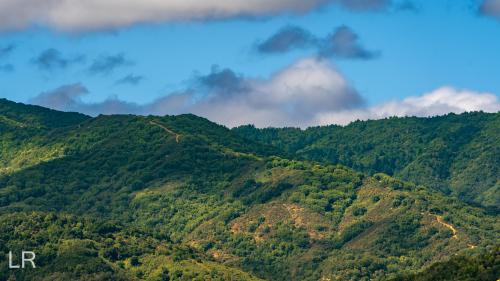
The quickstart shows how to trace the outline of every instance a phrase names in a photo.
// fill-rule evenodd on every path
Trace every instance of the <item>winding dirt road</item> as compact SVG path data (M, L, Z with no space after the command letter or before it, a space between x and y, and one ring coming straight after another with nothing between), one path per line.
M161 124L154 121L150 121L150 124L157 126L161 128L167 132L168 133L175 136L175 139L178 144L179 144L181 135L174 132L165 126Z
M443 216L440 216L436 215L436 218L439 223L451 230L453 234L452 238L457 239L458 239L458 231L451 225L445 222L444 221L442 217Z

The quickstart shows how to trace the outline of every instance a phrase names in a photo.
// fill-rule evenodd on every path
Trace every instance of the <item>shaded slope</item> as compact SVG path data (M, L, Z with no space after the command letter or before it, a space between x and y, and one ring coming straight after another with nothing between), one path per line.
M410 281L434 281L445 280L468 281L496 281L500 275L500 251L499 247L492 247L494 248L477 253L465 253L455 256L448 260L434 264L427 268L421 272L411 275L394 278L393 280Z

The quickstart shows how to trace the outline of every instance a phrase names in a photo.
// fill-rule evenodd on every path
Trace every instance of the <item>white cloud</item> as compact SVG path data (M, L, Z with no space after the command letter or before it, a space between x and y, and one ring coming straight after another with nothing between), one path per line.
M139 23L151 23L217 19L222 19L240 16L258 17L271 15L279 13L304 13L330 1L328 0L244 0L115 0L1 0L0 5L0 29L7 30L24 28L32 24L47 25L60 30L67 30L72 31L110 29L117 28Z
M81 84L66 85L50 91L42 93L29 101L32 103L64 111L79 111L90 115L107 114L121 114L158 115L190 113L205 117L213 121L230 127L252 123L258 127L282 127L286 126L303 127L331 124L344 125L356 120L378 119L395 116L417 116L421 117L441 115L452 112L457 113L475 111L498 112L500 108L500 102L496 95L468 90L458 90L451 87L443 87L419 96L411 96L399 101L396 100L369 107L365 106L363 99L329 61L315 58L306 58L296 62L266 79L252 78L245 78L228 69L221 70L214 68L210 74L198 77L192 87L184 91L169 94L150 103L141 105L120 100L115 97L96 103L86 103L81 100L82 96L88 94L88 90Z
M317 123L321 125L328 124L339 124L344 125L356 120L378 119L395 116L403 117L404 116L413 116L424 117L440 115L451 113L459 113L475 111L496 112L500 111L500 102L495 94L489 93L484 93L467 90L460 90L450 87L442 87L432 92L417 96L408 97L401 101L392 101L379 105L362 109L346 110L335 112L322 113L317 116Z
M307 58L298 61L272 76L270 79L245 79L243 90L229 95L221 95L215 92L211 98L200 102L192 108L193 112L202 114L210 119L232 126L249 123L253 123L257 126L305 126L312 125L317 114L342 109L357 107L363 104L362 99L356 91L350 87L344 77L326 60Z
M0 30L11 30L22 29L32 25L42 25L65 31L77 31L108 30L143 23L183 22L194 21L217 20L238 17L264 17L286 13L302 14L327 4L333 3L352 10L379 10L390 5L390 0L0 0Z
M81 101L80 96L87 94L87 89L79 84L67 85L48 92L44 92L29 102L65 111L77 111L92 115L101 113L108 114L123 113L163 115L167 114L192 113L209 118L210 120L230 126L252 123L260 127L269 126L299 126L303 127L315 124L317 114L362 106L363 100L359 94L350 86L342 75L328 61L311 58L306 58L298 61L267 79L247 78L238 76L230 70L219 71L215 69L209 75L198 78L199 83L192 88L185 91L171 94L145 105L140 105L121 101L116 98L107 100L101 103L85 103Z

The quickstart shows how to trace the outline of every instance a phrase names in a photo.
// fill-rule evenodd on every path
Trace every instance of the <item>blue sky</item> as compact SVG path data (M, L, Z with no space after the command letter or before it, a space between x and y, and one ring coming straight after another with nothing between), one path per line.
M219 19L210 14L207 19L193 19L188 15L180 19L163 18L145 19L116 24L86 27L84 23L76 27L71 23L43 21L34 16L25 22L0 21L0 79L0 96L14 101L36 103L58 109L82 111L89 114L108 113L172 114L192 112L231 126L247 123L254 123L260 126L305 126L329 123L345 123L356 118L366 119L394 115L427 115L474 110L497 111L500 86L500 5L498 0L481 1L465 0L426 0L413 2L401 1L371 9L353 9L347 4L338 4L334 1L318 1L318 6L290 14L287 8L262 15L254 13L251 17L225 16ZM221 87L201 85L204 77L226 74L245 88L275 90L280 80L275 77L297 63L314 57L322 61L320 66L314 63L305 67L317 69L333 69L332 75L340 75L343 85L330 85L326 94L332 93L334 99L349 100L344 109L331 102L332 109L323 108L321 117L313 114L316 105L324 104L328 96L308 97L301 85L297 85L304 100L295 99L278 112L258 112L247 107L239 108L249 116L235 123L230 121L235 111L228 110L222 118L206 108L225 108L267 96L249 95L230 104L216 103L217 99L193 108L193 103L212 95L220 95ZM348 44L327 57L317 58L321 43L316 43L282 52L268 53L259 52L257 46L290 25L300 29L322 42L343 25L356 39L357 47L377 55L368 58L358 57L342 51L353 46ZM465 94L475 101L475 95L486 98L484 105L447 105L439 109L431 108L379 114L375 110L386 111L390 103L403 103L401 107L410 105L403 101L432 93L444 95L440 89L452 89L451 95L462 101ZM47 102L47 97L61 88L74 90L71 102L89 106L112 100L125 105L115 112L104 106L91 110L84 106L60 104ZM157 102L173 94L196 92L178 109L166 105L165 110L147 111L143 106L158 107ZM316 98L318 102L305 109L298 105ZM26 8L7 5L14 13L23 12ZM343 96L354 92L359 103ZM274 100L266 102L266 106L281 106ZM281 116L301 114L310 117L298 118ZM240 90L233 85L229 88L235 96ZM412 3L408 10L401 8L403 3ZM314 81L313 90L324 87ZM264 122L272 117L278 122ZM491 11L485 12L485 4Z

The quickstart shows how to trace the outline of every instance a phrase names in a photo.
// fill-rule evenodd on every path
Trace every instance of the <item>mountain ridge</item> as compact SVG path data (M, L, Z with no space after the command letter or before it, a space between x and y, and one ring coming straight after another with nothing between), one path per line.
M13 128L0 132L1 143L0 198L0 252L31 248L37 253L40 270L6 271L6 261L0 260L0 279L33 280L250 280L318 280L323 279L386 280L419 276L434 264L447 261L456 254L467 256L491 250L498 244L500 229L497 215L467 204L438 190L380 173L359 172L340 164L308 160L268 143L248 140L238 132L193 115L167 116L108 116L104 115L66 126L51 125L51 129ZM39 125L36 112L23 118ZM54 117L43 111L40 118L48 121ZM12 149L17 153L3 153Z

